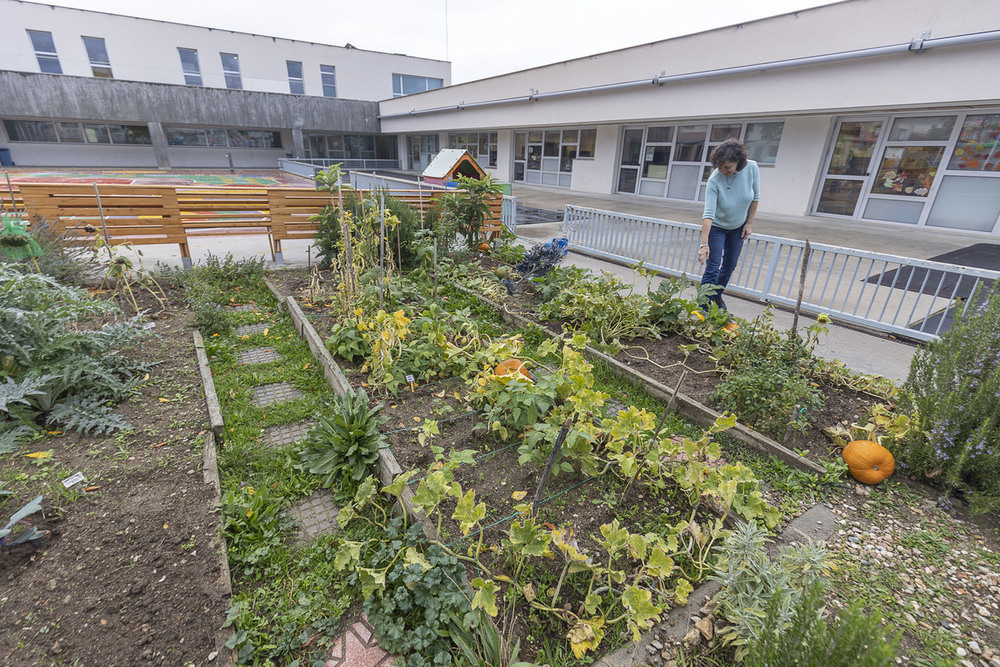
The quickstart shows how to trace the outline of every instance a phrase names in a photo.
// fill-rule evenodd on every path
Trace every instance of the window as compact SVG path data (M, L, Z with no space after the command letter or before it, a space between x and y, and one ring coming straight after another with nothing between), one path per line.
M577 159L592 159L595 157L596 135L596 129L585 129L580 131L580 142L577 155Z
M88 56L91 65L93 76L101 78L113 78L111 67L104 39L96 37L87 37L82 37Z
M220 53L223 71L227 89L242 90L242 83L239 65L238 54Z
M328 65L320 65L323 96L328 97L336 97L336 84L335 67Z
M28 35L32 43L41 73L63 74L52 36L50 32L27 30Z
M168 144L174 146L249 148L282 148L280 132L259 130L166 126L164 130L166 134Z
M203 84L200 68L197 50L193 49L178 47L179 56L181 61L185 84L192 86L202 86Z
M397 143L394 136L354 135L309 133L303 135L306 158L343 160L366 159L397 160Z
M397 97L426 91L441 88L443 84L443 79L416 76L393 73L393 96Z
M121 125L97 123L82 123L74 121L61 122L39 121L4 120L4 124L11 141L108 144L151 144L148 127L143 125Z
M451 148L467 150L473 158L483 166L497 167L497 150L498 140L496 132L482 133L471 132L466 134L449 134L449 147Z
M747 124L744 141L749 158L756 161L760 165L774 165L783 129L783 122L752 122Z
M965 120L950 160L948 168L952 170L977 171L1000 171L1000 114L977 115L968 115Z
M286 61L286 66L291 94L301 95L305 93L304 87L303 70L302 63L294 61Z

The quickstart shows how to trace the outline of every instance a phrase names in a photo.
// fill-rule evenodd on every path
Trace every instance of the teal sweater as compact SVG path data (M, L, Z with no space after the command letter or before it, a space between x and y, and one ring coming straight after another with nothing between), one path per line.
M711 218L715 226L725 229L736 229L746 222L751 202L760 200L759 177L759 169L756 161L748 160L747 165L733 176L727 178L716 168L708 179L703 218Z

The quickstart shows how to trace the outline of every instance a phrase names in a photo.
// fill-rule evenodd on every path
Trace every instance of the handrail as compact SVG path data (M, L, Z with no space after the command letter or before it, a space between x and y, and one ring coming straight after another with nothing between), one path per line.
M811 242L801 305L802 311L814 314L825 313L843 321L921 341L933 340L950 327L955 317L975 305L970 296L1000 279L1000 272ZM703 269L696 261L701 225L656 219L569 205L565 207L563 227L571 248L618 262L637 264L675 277L700 275ZM764 301L794 307L797 302L805 241L753 233L745 243L741 260L726 289Z

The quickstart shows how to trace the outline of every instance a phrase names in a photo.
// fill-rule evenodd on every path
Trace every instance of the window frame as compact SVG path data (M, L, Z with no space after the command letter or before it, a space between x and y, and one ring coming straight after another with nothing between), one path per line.
M200 61L197 49L185 47L177 47L178 54L181 61L182 71L185 85L202 87L204 85L200 65ZM184 57L185 52L193 55L193 63L194 69L189 69Z
M63 74L61 65L54 41L52 33L48 31L26 29L34 53L41 73L56 74ZM51 51L45 48L46 44L39 44L36 40L36 34L39 40L47 39L52 47Z
M97 78L114 78L107 48L106 40L101 37L81 36L88 58L91 68L93 76ZM103 54L103 60L100 58Z
M336 79L336 67L332 65L327 65L321 64L320 69L322 89L324 97L337 98Z
M417 75L411 75L393 72L392 76L393 86L393 97L395 98L428 91L438 89L443 87L443 79L435 77L428 77ZM422 90L415 90L411 92L405 92L405 87L404 83L415 83L421 81L424 86ZM430 83L438 84L431 87Z
M303 64L301 61L286 60L286 70L288 77L290 94L297 95L305 95L305 88ZM298 71L297 75L293 75L293 66L297 66Z
M242 77L240 67L238 54L225 52L220 52L220 57L226 88L230 90L243 90ZM227 68L227 57L231 58L231 64L236 66L233 68Z

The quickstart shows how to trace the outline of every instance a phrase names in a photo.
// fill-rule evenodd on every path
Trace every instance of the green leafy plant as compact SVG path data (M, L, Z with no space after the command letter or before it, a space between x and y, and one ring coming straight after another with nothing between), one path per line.
M302 468L312 474L321 476L323 487L338 487L346 478L358 483L372 473L384 440L378 429L387 419L380 414L383 404L372 406L363 388L356 393L345 394L317 416L317 422L310 430L300 446L299 453Z
M230 566L246 576L261 576L273 566L273 555L283 549L284 535L292 525L284 514L287 503L283 498L266 487L258 488L248 485L243 485L225 491L220 502L222 521L221 530L227 541L227 549Z
M972 298L970 307L940 339L918 350L913 359L907 380L903 387L902 405L916 412L916 428L893 451L911 472L920 473L948 491L959 488L967 489L972 507L980 512L1000 508L1000 492L996 483L1000 470L1000 339L1000 288L995 286L988 291L978 291Z
M420 523L405 528L401 519L395 518L388 524L385 539L368 541L359 550L358 563L349 579L352 584L360 588L364 599L363 608L376 633L380 646L390 652L406 656L405 664L414 667L433 665L451 666L453 645L450 630L455 618L460 619L460 625L470 627L477 619L461 586L466 571L460 561L437 544L428 544Z
M736 528L718 548L719 558L714 575L709 577L722 583L719 609L724 617L733 624L720 633L724 640L736 647L738 659L745 654L749 645L762 639L769 632L781 632L789 627L804 591L817 579L825 581L828 576L830 567L825 549L812 542L799 544L783 549L779 559L770 559L766 552L767 532L753 523L744 523Z
M503 195L497 180L487 174L482 180L459 176L459 192L451 193L442 198L441 223L448 228L453 228L464 237L469 248L479 246L482 226L489 213L491 201Z
M141 316L125 320L119 308L112 303L93 299L82 290L62 286L50 277L34 274L22 274L3 263L0 267L0 433L12 434L5 439L21 438L28 433L24 427L35 431L42 425L62 424L84 432L106 432L128 427L124 420L110 411L114 403L121 400L137 385L148 365L125 354L146 334ZM71 326L73 322L90 320L94 325L86 328Z
M42 511L42 496L38 496L32 500L12 515L4 527L0 531L0 549L14 547L29 542L38 546L44 538L48 536L49 531L39 530L34 526L30 525L24 526L20 525L22 521L31 515Z
M865 611L859 606L853 606L841 612L828 622L823 616L826 589L822 581L817 579L811 582L792 606L790 618L783 622L780 600L774 596L766 607L761 635L750 644L742 664L748 667L784 667L788 665L800 665L804 667L887 667L895 664L900 633L891 636L882 623L881 614Z

